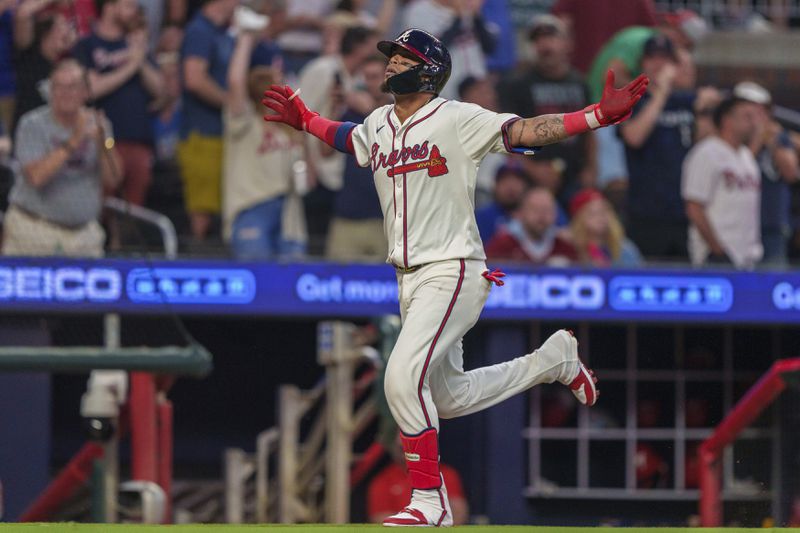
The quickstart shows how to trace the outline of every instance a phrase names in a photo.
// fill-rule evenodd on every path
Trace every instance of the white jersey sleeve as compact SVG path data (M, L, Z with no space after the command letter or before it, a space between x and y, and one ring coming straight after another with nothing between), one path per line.
M490 152L511 152L511 147L508 140L504 138L503 125L511 121L520 119L518 115L507 113L498 113L484 109L478 105L458 102L459 107L456 127L459 140L466 153L477 164Z
M681 191L683 199L706 204L711 199L716 184L717 174L717 163L712 143L701 142L688 153L683 165L681 185Z
M367 116L362 124L358 124L352 131L352 141L356 160L359 166L364 167L369 166L372 153L372 145L375 141L375 131L376 117L385 116L389 106L383 106L375 110Z
M368 166L369 162L369 141L368 141L366 121L365 123L359 124L352 130L352 141L356 160L359 166L364 167Z

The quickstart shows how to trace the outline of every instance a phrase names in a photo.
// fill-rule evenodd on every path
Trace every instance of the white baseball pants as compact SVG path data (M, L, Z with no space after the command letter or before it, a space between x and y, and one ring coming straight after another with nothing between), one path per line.
M411 273L397 272L402 328L386 369L384 387L390 409L401 431L408 435L417 434L430 427L439 428L439 418L452 418L477 412L496 404L537 384L566 380L575 373L576 361L566 362L567 349L542 349L506 362L465 372L463 368L462 336L476 323L493 284L482 276L486 269L485 262L477 260L447 260L426 265Z

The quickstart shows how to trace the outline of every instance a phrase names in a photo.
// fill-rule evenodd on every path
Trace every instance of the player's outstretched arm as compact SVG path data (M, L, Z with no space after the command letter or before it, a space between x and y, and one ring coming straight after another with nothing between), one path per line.
M564 114L552 114L517 120L509 125L508 137L512 146L519 147L529 147L546 145L561 141L568 137L601 127L622 122L630 116L633 108L646 90L649 80L645 75L641 75L625 86L619 89L614 88L614 71L608 70L606 82L601 101L591 105L580 111Z
M264 114L264 120L271 122L281 122L289 125L298 130L307 132L315 136L334 148L342 152L353 154L352 131L357 125L351 122L338 122L327 119L308 109L300 97L288 86L271 85L269 90L265 91L262 104L275 113Z

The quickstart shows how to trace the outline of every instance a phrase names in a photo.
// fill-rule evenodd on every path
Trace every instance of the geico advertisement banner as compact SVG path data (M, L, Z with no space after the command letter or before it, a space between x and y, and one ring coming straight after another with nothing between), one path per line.
M0 261L0 309L7 313L19 312L122 313L156 314L165 313L265 316L361 317L398 312L396 272L386 265L240 263L217 261L187 261L26 259L6 258ZM505 286L492 288L482 316L486 319L518 320L549 319L600 321L623 321L800 323L800 274L718 272L691 270L642 270L638 271L506 268Z

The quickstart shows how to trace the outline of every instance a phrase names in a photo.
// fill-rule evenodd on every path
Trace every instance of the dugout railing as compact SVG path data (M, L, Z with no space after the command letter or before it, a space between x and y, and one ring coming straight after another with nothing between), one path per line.
M240 449L227 449L224 456L225 484L225 518L228 523L256 522L307 523L311 522L346 523L350 520L351 470L355 461L353 443L376 417L375 399L367 394L375 384L376 368L382 365L381 356L375 348L359 343L357 326L344 322L320 322L317 331L317 360L325 369L325 376L312 389L304 390L292 384L282 385L278 392L278 426L258 434L255 454L249 454ZM388 317L397 329L398 320Z
M750 423L757 418L762 411L772 403L789 384L796 384L800 375L800 358L777 360L765 374L740 400L717 427L712 435L702 443L698 451L700 470L700 511L701 525L705 527L718 527L723 525L721 456L724 451Z

